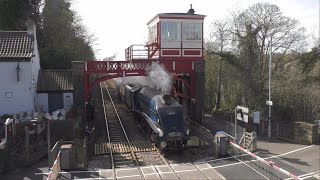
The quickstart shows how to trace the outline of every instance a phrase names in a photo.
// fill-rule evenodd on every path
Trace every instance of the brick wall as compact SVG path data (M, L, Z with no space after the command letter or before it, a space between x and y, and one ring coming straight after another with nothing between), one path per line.
M74 85L74 104L78 106L82 106L84 103L84 83L83 78L84 66L84 62L80 61L73 61L72 64L73 83Z

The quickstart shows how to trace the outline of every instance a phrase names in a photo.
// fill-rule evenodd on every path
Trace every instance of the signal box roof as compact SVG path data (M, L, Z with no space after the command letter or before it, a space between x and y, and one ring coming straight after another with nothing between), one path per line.
M199 14L182 13L160 13L158 14L151 19L147 24L148 25L154 21L154 20L158 18L161 19L195 19L202 20L207 16Z

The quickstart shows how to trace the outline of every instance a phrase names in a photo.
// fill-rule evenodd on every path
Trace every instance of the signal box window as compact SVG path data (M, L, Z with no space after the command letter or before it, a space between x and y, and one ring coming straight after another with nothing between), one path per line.
M168 41L179 41L180 39L180 24L176 22L161 22L161 40Z
M202 24L200 23L183 23L183 40L202 40Z
M157 26L155 25L151 27L149 27L149 43L152 43L156 41L157 31Z

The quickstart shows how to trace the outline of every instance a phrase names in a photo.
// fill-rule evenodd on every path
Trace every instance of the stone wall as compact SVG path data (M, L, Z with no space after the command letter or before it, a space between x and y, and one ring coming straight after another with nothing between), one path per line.
M317 125L312 123L302 122L294 122L294 141L301 144L316 144L317 142Z

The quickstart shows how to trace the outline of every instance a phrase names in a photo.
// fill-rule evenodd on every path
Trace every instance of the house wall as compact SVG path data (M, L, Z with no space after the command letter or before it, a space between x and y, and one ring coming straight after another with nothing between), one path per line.
M22 112L33 111L34 109L35 95L36 89L35 82L33 79L33 74L32 63L28 62L19 62L20 70L20 80L21 81L17 82L17 73L16 69L18 64L18 62L1 62L0 69L0 115L7 114L13 114Z
M49 111L48 102L48 93L38 93L37 96L37 106L41 107L44 112L48 112Z
M31 58L32 70L32 87L36 88L35 89L33 92L33 97L37 97L36 93L36 89L37 85L39 72L40 68L40 59L37 42L36 26L35 25L32 21L30 27L28 27L28 31L33 34L34 38L34 44L33 53L33 57ZM34 103L36 103L36 101L38 100L34 99Z
M37 102L36 104L41 107L42 107L42 110L46 112L49 112L49 106L48 93L37 93ZM66 92L68 93L63 93L63 108L68 109L73 105L73 93ZM49 102L52 103L54 102Z
M71 108L71 107L73 104L73 93L63 93L64 108L67 109Z

